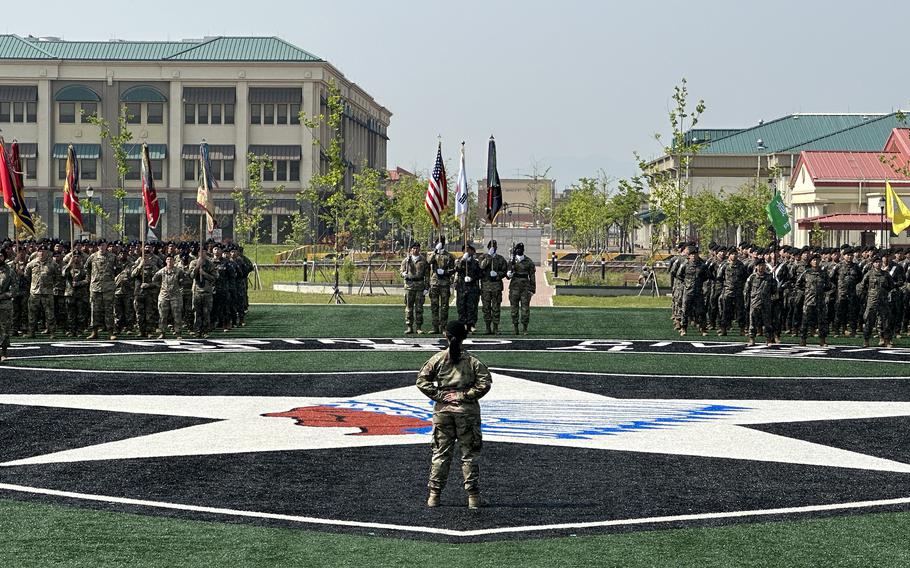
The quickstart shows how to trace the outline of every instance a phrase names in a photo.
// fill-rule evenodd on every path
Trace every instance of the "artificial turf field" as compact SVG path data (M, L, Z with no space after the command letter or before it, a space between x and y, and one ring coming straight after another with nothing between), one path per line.
M482 566L519 565L888 566L907 565L910 516L906 512L910 477L897 466L908 463L907 416L879 416L788 424L759 425L752 428L773 436L833 446L890 462L877 470L709 457L680 453L671 457L642 453L486 442L484 469L487 507L476 516L467 515L454 471L441 512L429 518L421 505L428 450L425 445L392 446L398 465L353 476L337 463L383 463L384 452L370 447L319 456L317 471L330 472L325 479L300 480L309 473L298 466L306 452L274 452L284 460L270 470L251 454L219 454L206 458L144 458L0 468L0 484L52 487L94 494L140 487L142 498L179 502L193 501L195 489L216 487L196 481L212 472L256 492L256 501L279 510L295 499L324 502L318 512L356 520L357 507L393 525L436 526L456 530L545 524L550 516L568 526L578 519L674 517L675 521L621 525L610 529L583 527L467 538L362 527L321 527L289 520L243 519L221 514L187 512L0 491L0 566L93 565L411 565L416 563ZM902 403L910 400L904 349L847 354L845 347L803 357L784 346L751 356L734 347L720 355L701 347L678 353L646 349L550 352L520 348L473 351L500 374L598 396L637 398L842 401ZM117 349L70 347L13 350L12 369L4 369L2 393L129 394L134 384L143 395L311 395L319 389L303 373L347 378L345 397L407 385L430 352L422 349L286 350L223 343L188 351L165 346L130 349L119 343ZM67 412L0 403L7 461L154 432L199 426L199 418L138 420L130 413ZM226 338L373 338L375 344L402 345L400 307L360 306L254 306L247 327L222 335ZM666 310L601 310L548 308L533 311L530 339L565 347L587 338L648 340L650 346L681 339L670 328ZM795 508L802 504L888 502L877 506L681 520L683 512L760 511ZM98 369L100 373L61 373L59 369ZM688 337L689 342L715 342L717 337ZM319 488L311 499L294 489ZM857 341L833 340L833 345L856 345ZM496 413L495 399L485 405Z

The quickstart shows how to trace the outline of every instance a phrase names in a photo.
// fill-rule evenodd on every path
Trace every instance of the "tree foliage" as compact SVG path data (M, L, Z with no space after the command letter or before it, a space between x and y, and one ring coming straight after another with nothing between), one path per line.
M127 195L124 185L125 176L129 173L128 157L133 135L128 126L129 115L126 105L122 105L118 113L116 129L113 129L109 121L95 114L85 117L90 124L98 127L100 138L108 143L115 161L117 172L117 185L114 189L113 194L118 203L119 216L117 222L112 225L112 229L119 234L121 239L125 238L124 231L124 206L123 201ZM110 218L110 213L102 208L100 199L91 204L92 213L97 214L104 222Z
M234 219L235 234L245 243L258 243L260 239L261 223L265 216L265 213L272 201L262 185L263 172L273 168L273 162L270 156L249 153L247 157L247 189L235 188L231 194L236 206L236 211ZM273 190L277 192L283 191L284 186L278 186Z

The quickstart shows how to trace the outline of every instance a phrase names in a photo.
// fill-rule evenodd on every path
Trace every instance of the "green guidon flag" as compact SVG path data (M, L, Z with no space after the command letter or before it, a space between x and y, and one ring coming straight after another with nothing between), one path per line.
M773 199L767 205L765 209L769 220L774 228L777 237L782 237L791 232L792 228L787 210L779 193L775 192Z

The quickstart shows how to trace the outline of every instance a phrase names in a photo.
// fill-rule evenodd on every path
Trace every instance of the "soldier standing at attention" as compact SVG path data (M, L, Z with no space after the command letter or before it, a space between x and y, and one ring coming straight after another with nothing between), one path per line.
M735 320L738 324L740 331L740 335L744 335L746 323L744 319L743 291L747 276L745 267L738 257L735 249L731 248L727 253L726 263L721 266L718 278L718 286L722 288L720 306L720 325L719 336L726 336L731 323Z
M744 291L744 301L747 306L749 317L749 335L748 346L754 346L759 323L763 324L768 346L773 344L774 332L772 314L772 305L773 297L777 289L776 280L767 272L767 265L763 262L756 262L754 272L747 278Z
M531 297L536 291L536 285L535 266L532 260L524 256L524 243L517 243L513 249L513 255L506 276L510 281L509 290L509 297L513 330L516 336L519 332L519 321L521 325L521 333L526 336L529 322Z
M877 323L880 337L879 346L892 347L892 335L890 325L891 321L889 315L889 298L890 292L893 287L893 279L887 271L882 269L882 258L877 253L872 259L871 266L863 278L859 286L860 296L865 296L864 331L864 347L868 347L872 333L872 329Z
M63 270L63 275L65 282L65 290L64 294L66 307L68 336L74 337L85 329L88 323L83 317L85 307L89 302L89 295L87 274L83 267L83 255L75 254L70 257Z
M448 316L451 288L451 278L455 272L455 264L454 257L445 249L445 237L441 236L435 247L434 251L429 254L427 260L429 267L430 282L429 295L431 307L433 329L431 333L438 334L444 330L448 322Z
M184 327L191 330L193 322L193 291L192 293L193 281L190 269L190 256L185 253L180 256L180 265L186 275L182 284L182 301L183 299L182 313L184 320Z
M469 333L473 331L477 320L477 309L480 293L479 283L482 278L482 272L478 261L475 256L476 250L472 244L466 244L464 255L456 261L456 304L460 321L464 323Z
M420 252L420 244L416 242L410 246L409 254L401 263L400 271L405 283L405 319L406 327L405 334L423 333L421 328L423 321L423 308L425 296L429 293L429 283L428 276L429 266L426 260Z
M157 306L158 292L158 285L152 279L159 269L157 257L153 254L151 245L146 244L145 254L136 261L131 271L131 276L134 281L134 304L139 337L146 338L158 327L158 311Z
M156 272L152 280L161 287L158 298L159 320L159 339L164 339L168 320L172 318L173 328L177 340L181 339L183 296L183 283L187 278L182 268L176 265L173 256L167 256L165 260L165 267Z
M7 360L7 351L10 344L10 336L12 332L13 316L13 299L16 295L18 279L14 267L6 261L12 256L12 249L5 247L0 253L0 362Z
M118 268L122 266L122 268L115 277L114 302L114 324L116 332L130 332L134 326L134 285L131 273L132 268L128 263L127 253L123 250L118 257Z
M24 332L27 326L28 308L28 301L30 286L30 282L25 273L25 269L28 263L27 258L27 251L23 245L15 251L15 259L12 264L14 270L17 277L17 285L15 295L13 299L13 316L12 333L17 336Z
M37 257L26 266L26 276L31 282L30 296L28 305L29 319L29 337L34 338L39 312L43 311L48 334L50 339L54 339L55 325L54 302L53 289L60 270L58 266L50 257L50 250L46 247L41 247Z
M476 509L480 508L479 479L479 455L482 447L480 406L478 400L490 391L492 383L491 374L486 366L472 355L462 350L462 342L467 336L467 329L461 321L453 321L448 323L444 333L448 348L432 356L418 373L417 386L420 391L435 402L432 423L432 456L428 487L429 493L427 504L430 508L439 506L441 493L447 481L456 441L460 447L464 488L468 495L468 508Z
M99 244L98 249L87 258L85 266L89 282L91 310L91 322L92 332L87 339L97 339L99 329L104 328L108 331L112 340L116 339L113 317L114 290L118 264L115 255L109 252L107 242L102 240Z
M680 336L686 336L689 320L694 320L701 330L703 336L707 336L703 284L708 275L707 269L704 261L700 258L698 246L693 245L688 248L688 258L686 262L678 273L677 278L682 278L683 284L682 307L682 317L680 331Z
M803 293L803 309L800 346L806 346L806 341L809 333L817 327L820 347L826 346L826 338L828 334L828 326L826 293L832 288L827 272L820 265L821 261L819 255L810 257L808 267L797 280L796 285Z
M497 252L497 240L490 240L488 244L487 254L483 255L479 261L483 276L481 280L481 295L483 315L486 329L485 334L498 334L499 329L501 306L504 288L503 279L507 277L508 263L504 257Z
M195 314L195 328L198 337L207 337L211 328L211 319L212 313L214 284L216 277L214 264L208 258L204 246L200 245L197 258L190 263L190 275L193 280L192 288L193 300L193 310Z

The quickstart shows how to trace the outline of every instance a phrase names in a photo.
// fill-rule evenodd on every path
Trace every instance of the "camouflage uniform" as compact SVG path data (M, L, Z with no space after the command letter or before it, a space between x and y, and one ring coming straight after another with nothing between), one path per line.
M182 301L183 305L182 309L182 313L184 317L184 327L191 328L193 324L193 281L189 271L189 264L180 267L184 270L185 276L181 286L182 290Z
M509 288L509 296L513 332L518 333L518 326L520 321L522 328L522 332L526 334L530 315L530 303L532 295L536 292L536 285L535 266L532 260L525 256L520 260L512 259L506 276L510 279Z
M448 350L443 350L430 358L418 374L417 383L419 390L435 402L433 418L432 443L433 452L428 486L432 492L440 492L446 484L456 441L460 445L464 488L470 494L477 494L479 490L479 456L482 445L480 408L478 400L490 390L492 382L491 374L484 364L464 351L454 364L448 361ZM442 396L452 391L458 393L458 403L445 403Z
M160 268L157 257L150 255L146 255L144 264L142 258L136 261L131 271L131 276L134 281L134 303L137 325L140 336L145 336L157 329L159 312L157 304L159 291L159 285L153 281L154 276Z
M423 255L419 254L416 262L410 254L401 262L400 271L405 281L405 313L406 333L420 332L423 321L423 312L424 298L429 289L429 282L428 278L429 264Z
M85 266L89 279L90 300L91 306L91 326L95 333L103 327L113 334L114 330L113 306L115 285L114 281L119 267L114 253L98 251L90 254L86 261Z
M706 326L703 287L704 280L708 277L707 267L701 258L696 257L692 259L688 259L678 273L677 278L681 278L683 282L682 309L681 333L685 333L690 320L694 320L699 327L704 331Z
M245 325L245 315L249 307L248 291L249 283L249 274L254 271L253 263L241 253L234 262L237 268L237 289L238 295L236 309L239 325Z
M887 270L893 281L893 287L889 294L889 302L890 306L889 315L891 320L890 327L893 334L900 333L904 315L903 290L906 279L906 275L903 266L892 261L887 267L883 266L883 270Z
M220 327L225 330L231 327L231 292L236 275L234 265L226 258L223 256L219 259L213 260L215 278L214 283L212 314L212 320L213 326Z
M859 286L860 294L866 297L864 317L864 341L868 342L872 334L872 329L877 323L880 339L880 346L891 342L892 335L891 322L889 311L889 302L890 292L893 288L893 279L887 271L873 265L865 275Z
M427 260L429 267L430 286L429 291L433 329L433 333L439 333L447 325L451 290L451 278L455 273L455 263L454 258L446 249L435 251L430 253Z
M55 278L53 290L54 300L55 327L66 329L68 320L67 313L67 305L65 293L67 284L62 271L65 265L62 256L55 254L54 259L60 270Z
M16 260L12 264L17 280L16 292L13 298L13 315L12 330L15 335L25 331L28 325L28 302L30 286L30 281L24 272L28 262Z
M746 277L746 268L738 258L734 257L721 266L718 276L718 285L722 290L720 304L720 329L722 334L726 333L734 319L738 322L740 329L744 330L746 326L743 294Z
M63 269L63 275L65 282L65 289L64 294L66 306L68 333L74 335L80 333L89 325L89 321L84 318L85 308L89 303L88 274L82 266L74 267L70 261Z
M508 263L504 257L498 254L493 255L485 254L480 257L480 267L482 272L481 291L482 311L487 333L497 333L500 321L501 306L504 288L503 279L507 277Z
M49 335L53 335L55 330L55 322L53 289L57 276L60 272L59 266L50 258L43 261L37 258L26 266L26 275L31 284L28 307L29 317L29 335L34 335L38 319L42 310Z
M797 281L795 286L803 292L803 309L801 333L800 334L803 345L809 333L817 328L821 343L823 343L828 334L828 327L826 293L832 287L826 271L820 268L813 268L810 265Z
M211 318L212 314L214 284L216 275L214 263L207 257L203 259L194 259L190 264L189 273L192 279L193 310L195 314L194 328L200 336L207 334L212 328Z
M758 331L759 321L763 325L766 338L771 339L774 334L772 312L772 304L773 296L777 290L777 284L773 277L767 272L760 274L756 271L747 278L744 290L744 302L748 306L749 320L749 336L753 341Z
M127 266L120 271L115 278L114 305L114 323L116 331L126 331L133 328L135 324L134 291L134 283L131 274L132 268Z
M474 328L477 321L477 310L480 293L479 283L482 278L482 273L479 263L473 255L469 261L464 256L455 262L456 278L455 286L456 296L456 305L460 321L462 321L469 330Z
M862 277L859 267L851 260L843 260L835 267L832 281L836 288L835 318L834 323L835 333L842 333L846 330L851 335L856 332L856 312L859 304L856 292L856 288Z
M11 264L0 259L0 348L4 357L10 344L10 337L13 332L13 298L16 296L18 287L18 278L16 274L15 269Z
M161 269L153 275L153 280L160 288L158 299L159 321L159 331L163 334L169 319L173 318L173 324L175 335L180 336L182 324L183 296L183 283L188 279L182 268L175 265L170 268L166 267Z

